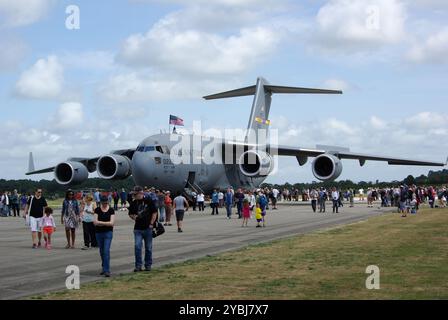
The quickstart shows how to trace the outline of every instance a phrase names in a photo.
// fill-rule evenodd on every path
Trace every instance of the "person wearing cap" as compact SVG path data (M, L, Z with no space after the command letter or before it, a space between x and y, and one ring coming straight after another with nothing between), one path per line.
M102 271L99 275L103 275L106 277L110 277L110 249L113 236L113 228L115 220L115 211L111 208L109 204L109 200L107 196L102 195L100 198L100 206L95 209L94 214L94 221L96 236L102 263Z
M145 258L144 263L145 271L150 271L152 264L152 239L153 241L152 230L153 226L157 218L157 208L151 197L144 197L144 191L139 185L134 188L134 198L129 207L129 217L135 221L134 230L134 239L135 265L134 272L138 272L142 271L142 257L143 241L145 245Z

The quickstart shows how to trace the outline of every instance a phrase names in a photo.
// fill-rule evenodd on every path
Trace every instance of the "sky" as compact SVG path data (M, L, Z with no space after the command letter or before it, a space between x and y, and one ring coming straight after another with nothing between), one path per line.
M96 157L115 149L134 148L147 136L167 130L170 113L184 119L186 130L190 130L194 121L201 121L202 129L246 128L253 97L205 101L202 96L254 84L259 75L276 85L312 87L344 90L344 95L274 95L270 112L271 128L277 130L279 144L311 148L319 144L347 147L354 152L444 162L448 153L448 2L443 0L307 0L303 1L281 0L114 0L110 1L0 0L0 160L0 179L25 179L29 151L34 153L36 169L52 166L72 156ZM410 174L417 176L440 168L393 166L378 162L367 162L362 169L357 161L346 160L340 179L358 181L383 181L400 180ZM279 161L279 170L266 181L273 183L314 181L310 162L300 168L295 158L281 157ZM31 177L35 179L52 179L52 173Z

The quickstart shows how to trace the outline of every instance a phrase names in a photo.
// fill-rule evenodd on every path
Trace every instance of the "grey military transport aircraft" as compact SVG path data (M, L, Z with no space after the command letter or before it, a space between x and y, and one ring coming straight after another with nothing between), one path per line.
M446 166L446 163L386 157L351 152L346 148L323 146L318 146L314 149L278 145L267 142L269 133L269 115L272 94L342 94L342 91L270 85L264 78L258 77L255 85L230 91L209 95L203 98L207 100L254 95L248 126L244 139L233 141L222 139L213 139L193 134L161 133L147 137L135 148L112 151L108 154L92 158L71 158L52 167L35 171L31 152L28 175L53 172L57 183L64 185L72 185L80 183L88 179L89 173L96 171L102 179L124 179L132 175L134 183L144 186L156 186L161 189L177 192L200 191L207 193L216 188L226 188L230 186L239 186L247 188L257 188L273 170L277 156L295 156L300 166L304 166L310 157L314 158L312 165L312 171L315 177L322 181L331 181L339 177L342 172L341 159L358 160L362 167L367 160L385 161L390 165ZM183 142L179 143L180 138Z

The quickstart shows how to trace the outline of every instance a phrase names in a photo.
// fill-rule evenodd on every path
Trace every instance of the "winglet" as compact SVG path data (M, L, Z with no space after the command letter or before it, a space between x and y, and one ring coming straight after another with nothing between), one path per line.
M448 156L445 163L445 166L448 165Z
M28 172L31 172L35 171L35 167L34 163L33 154L34 153L30 152L29 155Z

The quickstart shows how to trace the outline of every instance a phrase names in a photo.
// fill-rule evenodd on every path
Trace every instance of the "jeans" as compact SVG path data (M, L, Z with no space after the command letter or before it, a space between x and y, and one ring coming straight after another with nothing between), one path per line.
M97 247L97 243L95 231L95 227L93 223L94 222L85 222L83 221L82 223L83 227L83 231L84 243L86 247Z
M232 204L227 204L226 202L227 217L229 217L230 219L232 212Z
M316 212L316 208L317 200L311 200L311 204L313 212Z
M199 211L204 211L204 202L203 201L199 201L198 203Z
M336 213L334 212L338 213L339 201L340 200L332 200L333 202L333 213Z
M20 216L20 212L19 205L18 203L14 204L15 203L11 204L11 210L13 211L14 217L19 216Z
M217 215L219 214L218 211L218 203L211 203L212 209L212 215L216 214L215 213L215 210Z
M110 273L110 249L113 236L113 232L111 231L106 231L108 232L96 233L97 242L99 249L102 262L102 271L105 273Z
M319 199L319 212L325 212L325 199Z
M1 209L1 213L3 216L7 216L11 215L9 208L9 206L7 205L3 205Z
M149 228L145 230L134 230L135 250L135 268L139 270L142 266L142 254L143 240L145 244L145 268L151 268L152 262L152 243L153 239L152 234L152 230L153 229Z
M159 207L159 222L164 222L166 217L165 216L165 207L163 206L164 207Z
M237 204L237 213L240 219L242 216L242 209L243 205L242 201L238 201Z

